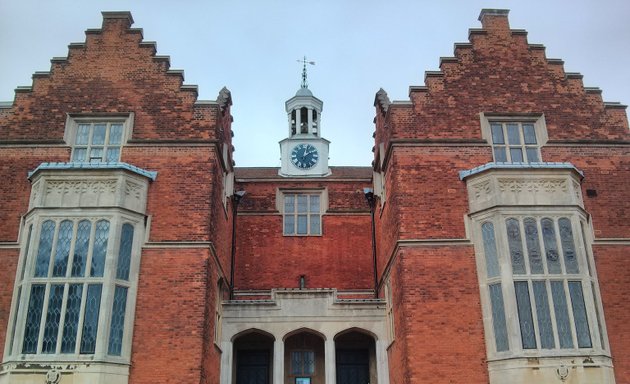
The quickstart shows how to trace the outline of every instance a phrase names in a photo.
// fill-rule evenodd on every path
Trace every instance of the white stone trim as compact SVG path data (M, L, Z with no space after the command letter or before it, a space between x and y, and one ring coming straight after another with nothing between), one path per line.
M223 353L221 359L221 384L231 384L233 380L233 341L234 337L248 330L255 329L270 335L274 338L273 375L274 383L282 383L284 379L284 348L283 343L286 336L299 329L308 329L321 335L324 340L326 368L326 382L335 382L334 363L335 336L350 329L358 329L372 336L375 342L378 384L389 384L389 374L386 348L389 343L388 337L384 302L380 300L357 302L338 300L336 289L277 290L273 289L271 300L229 301L223 304L223 325L221 347Z

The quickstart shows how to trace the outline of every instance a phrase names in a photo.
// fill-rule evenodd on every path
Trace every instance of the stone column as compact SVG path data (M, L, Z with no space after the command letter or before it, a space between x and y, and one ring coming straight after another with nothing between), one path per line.
M335 347L335 343L333 337L328 337L325 341L325 384L334 384L336 381L336 366Z
M296 115L296 134L300 134L301 132L301 111L298 107L298 109L295 109Z
M380 384L389 384L389 376L387 348L387 342L383 342L382 340L376 340L375 343L376 354L377 372L377 382Z
M233 343L229 341L225 341L221 343L222 352L221 357L221 365L220 384L232 384L232 372L233 350Z
M285 380L284 379L284 341L281 339L276 339L274 343L273 356L273 384L283 384Z
M313 109L312 108L308 108L307 111L307 117L308 127L307 129L309 134L312 133L313 133L313 124L312 113Z

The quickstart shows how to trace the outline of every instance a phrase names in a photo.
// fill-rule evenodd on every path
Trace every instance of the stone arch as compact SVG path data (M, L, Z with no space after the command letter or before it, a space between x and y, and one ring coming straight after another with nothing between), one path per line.
M376 343L377 337L373 332L357 327L352 327L337 333L334 338L335 346L336 366L335 368L338 381L344 382L351 377L358 382L362 382L377 383L378 373L378 363L376 353Z
M256 328L249 328L247 329L239 332L232 336L230 341L234 343L237 339L250 334L255 333L265 336L269 338L273 341L277 340L276 339L274 335L269 332Z
M303 332L306 333L312 334L319 337L324 341L328 340L327 339L326 335L322 333L311 328L305 327L301 327L288 332L282 337L282 340L285 341L290 337Z
M343 330L334 335L333 339L336 340L346 334L354 332L365 335L370 337L375 341L379 340L378 336L374 333L371 331L362 328L356 327L352 327Z
M263 378L268 383L272 383L273 372L274 368L273 361L275 337L270 332L255 328L250 328L235 334L232 338L232 376L236 383L241 382L257 382L258 379Z

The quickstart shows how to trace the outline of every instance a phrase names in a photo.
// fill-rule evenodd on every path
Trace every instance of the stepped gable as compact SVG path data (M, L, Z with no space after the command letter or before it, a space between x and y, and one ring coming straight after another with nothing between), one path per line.
M455 43L454 56L440 58L440 71L426 71L425 76L425 86L411 86L409 92L410 102L394 102L386 111L379 102L377 108L377 128L377 142L388 142L391 136L399 139L442 140L446 137L478 142L481 138L479 113L521 114L525 113L544 114L549 134L549 141L576 142L587 140L628 141L628 126L624 104L602 102L600 89L584 87L580 73L565 73L562 60L546 58L544 45L528 43L526 30L510 29L507 10L483 9L480 15L482 29L469 29L469 43ZM378 126L378 115L386 113L387 117Z
M4 104L0 110L0 137L10 142L62 142L67 114L103 115L134 112L133 141L192 141L223 140L222 134L231 121L230 110L231 98L227 89L222 90L217 101L198 101L197 85L184 85L183 71L170 69L170 57L156 55L156 42L143 41L142 29L132 28L133 20L130 12L103 12L103 23L101 29L87 29L85 43L71 43L66 58L55 57L51 61L50 72L35 72L31 87L17 87L12 105Z

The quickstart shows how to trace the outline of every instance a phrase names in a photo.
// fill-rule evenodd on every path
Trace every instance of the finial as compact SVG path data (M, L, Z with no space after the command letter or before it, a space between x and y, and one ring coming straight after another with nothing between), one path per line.
M315 61L307 61L307 59L305 55L302 60L297 60L297 62L299 62L303 63L302 79L301 88L308 88L307 77L307 69L306 64L315 65Z

